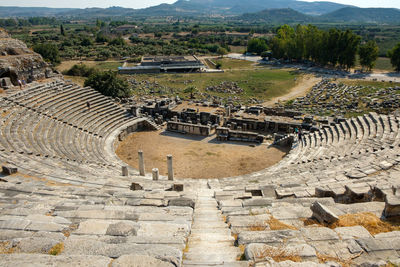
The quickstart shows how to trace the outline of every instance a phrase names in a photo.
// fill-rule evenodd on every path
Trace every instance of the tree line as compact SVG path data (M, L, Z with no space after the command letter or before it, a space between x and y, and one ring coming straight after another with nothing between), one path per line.
M266 50L271 50L272 57L293 62L300 62L311 61L317 64L325 66L328 65L348 70L354 67L356 63L357 56L358 54L360 64L364 70L370 71L374 66L379 54L378 46L374 40L363 41L361 37L350 30L342 30L334 28L327 30L322 30L312 25L300 25L293 27L287 25L283 25L277 29L275 36L271 39L255 38L248 41L247 51L253 53L260 55L267 55ZM391 62L396 71L400 71L400 43L395 47L389 51L388 56L391 60Z

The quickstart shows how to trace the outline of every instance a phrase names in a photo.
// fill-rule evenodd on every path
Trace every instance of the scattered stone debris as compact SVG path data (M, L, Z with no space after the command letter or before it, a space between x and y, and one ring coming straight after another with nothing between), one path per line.
M241 94L245 91L241 88L240 88L236 82L229 82L226 81L222 82L218 85L214 86L210 86L206 88L206 91L216 92L218 93L237 94Z

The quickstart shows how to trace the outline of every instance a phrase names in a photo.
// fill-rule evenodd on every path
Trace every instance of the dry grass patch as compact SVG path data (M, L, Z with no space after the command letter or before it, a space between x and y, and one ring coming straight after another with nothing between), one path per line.
M284 229L298 230L297 228L291 225L285 223L273 217L270 218L270 219L265 222L268 223L268 224L271 230L286 230Z
M279 262L289 260L295 262L301 262L302 260L301 258L296 251L290 251L282 247L269 247L261 251L260 251L254 256L258 259L264 259L268 257L272 258L275 262Z
M61 254L64 249L64 243L59 243L57 244L50 249L49 253L50 255L54 255L55 256Z
M264 223L258 222L260 223L256 223L252 225L251 225L248 227L249 231L263 231L267 229L267 225L266 227L265 223Z
M393 263L389 261L384 267L399 267L400 265L396 264Z
M390 221L384 221L379 218L374 214L369 212L364 212L360 213L352 214L347 214L339 216L339 220L332 224L323 224L311 218L305 219L303 221L306 226L312 225L319 226L324 226L333 229L339 227L364 226L363 227L368 230L370 234L375 235L381 233L389 232L394 231L400 231L400 223L399 219Z
M16 247L12 247L9 241L4 241L6 242L0 242L0 254L10 254L15 253L17 249Z
M393 222L384 221L379 218L374 214L369 212L363 212L365 213L349 214L339 216L339 221L328 226L328 227L333 228L349 226L355 226L360 225L367 229L372 235L399 230L400 230L400 226Z
M331 261L339 263L342 267L348 267L353 266L353 259L354 259L360 256L362 253L357 254L348 259L342 259L338 257L335 257L327 255L321 254L317 252L317 257L320 263L325 263Z
M79 224L75 223L72 224L67 228L63 230L62 229L62 233L63 233L65 237L69 237L72 231L76 230L77 229L78 229Z
M241 254L237 256L236 260L239 261L246 261L245 252L244 254L245 250L245 246L246 245L242 244L238 246L241 252Z

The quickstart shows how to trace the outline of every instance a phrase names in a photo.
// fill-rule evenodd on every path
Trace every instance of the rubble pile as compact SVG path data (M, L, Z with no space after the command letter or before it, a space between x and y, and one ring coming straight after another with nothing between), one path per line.
M240 88L236 82L228 82L226 81L222 82L218 85L206 87L206 91L210 91L220 93L239 94L241 94L245 91L241 88Z

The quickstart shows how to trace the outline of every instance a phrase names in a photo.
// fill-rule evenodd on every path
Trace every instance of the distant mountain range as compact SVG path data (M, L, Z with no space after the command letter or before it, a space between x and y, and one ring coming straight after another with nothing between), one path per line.
M236 19L243 22L248 22L255 23L253 22L266 23L312 23L321 22L344 23L342 22L350 23L354 22L365 23L382 23L395 24L400 23L400 10L393 8L367 8L345 7L335 11L318 16L313 16L301 13L290 8L280 9L268 9L254 13L246 13L235 18Z
M331 2L309 2L294 0L249 0L245 1L241 0L179 0L172 4L163 4L142 9L134 9L118 7L102 8L71 9L23 7L0 7L0 17L17 17L50 16L69 18L124 17L136 17L195 16L221 16L239 20L252 22L279 23L298 23L327 22L398 23L400 22L400 10L393 8L361 8L339 4Z
M70 11L76 9L64 8L57 8L35 7L26 7L4 6L0 6L0 17L4 18L13 17L37 17L56 16L61 13L64 12Z
M400 23L400 9L390 8L364 8L346 7L324 15L322 20L340 22L357 22L380 23Z

